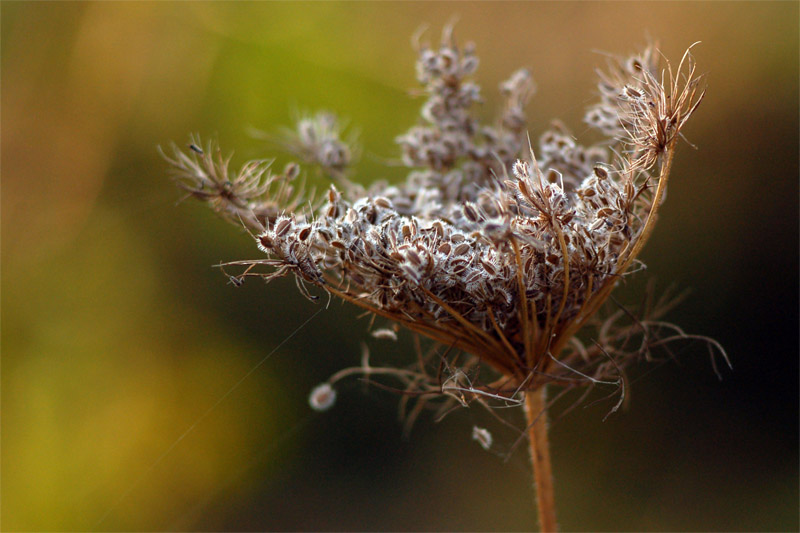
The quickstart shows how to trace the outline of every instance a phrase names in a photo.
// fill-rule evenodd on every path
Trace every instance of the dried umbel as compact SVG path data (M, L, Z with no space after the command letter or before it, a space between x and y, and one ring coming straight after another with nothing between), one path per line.
M303 294L313 298L307 288L312 285L433 341L433 348L425 352L418 343L418 357L406 368L372 367L366 350L360 367L343 370L312 394L311 405L322 409L333 403L335 382L353 374L391 378L405 395L402 404L410 424L425 406L437 401L443 411L459 404L525 405L538 489L542 529L555 529L546 432L544 388L549 383L569 389L603 383L619 386L619 404L624 396L623 368L649 354L654 346L687 336L679 329L659 321L669 301L649 302L636 318L623 308L601 319L597 315L613 288L631 268L653 229L665 193L672 160L681 130L704 96L688 49L677 68L659 66L659 55L653 47L636 56L611 60L598 85L600 100L586 113L586 121L602 138L593 146L580 146L566 128L557 122L541 136L537 150L532 149L524 108L534 89L530 73L520 69L500 86L504 105L494 124L480 124L474 115L475 104L481 101L480 89L470 78L479 63L472 46L459 48L447 28L438 49L421 45L415 72L427 95L419 123L397 139L408 174L406 182L395 185L379 182L366 187L349 180L352 149L341 138L341 129L331 113L303 118L289 140L290 149L335 181L320 199L306 198L298 184L299 166L291 164L278 174L270 172L268 161L251 161L234 174L214 143L181 151L168 158L181 187L232 222L246 226L266 258L228 263L243 268L234 278L238 285L247 275L271 279L293 273ZM594 326L591 343L582 343L575 335L583 326ZM473 435L485 447L491 446L491 435L483 429ZM396 328L374 331L375 338L396 339Z

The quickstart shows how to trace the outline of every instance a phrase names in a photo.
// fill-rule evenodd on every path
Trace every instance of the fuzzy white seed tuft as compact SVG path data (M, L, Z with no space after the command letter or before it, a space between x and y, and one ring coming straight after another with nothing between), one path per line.
M309 404L311 408L317 411L324 411L332 407L336 399L336 392L329 383L322 383L312 390L309 396Z
M388 340L397 341L397 336L396 332L391 329L384 328L386 329L381 329L375 330L371 332L371 336L377 339L382 340Z
M472 439L478 441L482 448L488 450L491 448L493 440L491 433L486 429L473 426L472 435Z

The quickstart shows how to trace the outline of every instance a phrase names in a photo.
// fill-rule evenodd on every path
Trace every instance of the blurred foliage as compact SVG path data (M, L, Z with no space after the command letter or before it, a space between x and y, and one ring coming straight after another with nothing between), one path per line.
M4 530L260 530L521 530L534 524L527 459L519 452L506 464L468 440L472 423L490 424L477 412L457 412L438 424L423 416L409 441L402 441L394 394L356 384L341 391L339 405L324 415L308 414L307 391L341 367L355 363L370 320L335 302L323 310L301 299L291 282L233 288L212 264L258 254L250 240L194 205L180 203L155 147L185 142L191 132L218 138L224 149L237 149L234 161L274 154L279 165L289 158L250 135L254 128L274 135L303 110L334 109L358 129L364 149L356 179L401 178L393 138L416 121L411 35L426 22L431 40L457 14L456 36L477 42L487 112L491 111L498 83L517 66L530 66L539 89L530 106L533 139L557 116L584 137L580 118L593 93L593 68L603 63L597 50L626 54L653 37L671 59L696 40L698 64L708 72L708 96L687 131L688 144L680 149L663 218L644 256L650 274L695 292L670 318L690 332L710 335L726 346L736 367L717 382L701 345L683 346L676 361L634 376L629 410L601 423L608 405L589 405L554 421L552 434L560 518L564 530L798 530L798 3L152 3L2 2L0 50L2 85L2 526ZM389 348L372 343L375 357L406 357L412 345L402 342ZM515 436L490 425L502 450L511 447ZM618 297L635 302L644 274Z

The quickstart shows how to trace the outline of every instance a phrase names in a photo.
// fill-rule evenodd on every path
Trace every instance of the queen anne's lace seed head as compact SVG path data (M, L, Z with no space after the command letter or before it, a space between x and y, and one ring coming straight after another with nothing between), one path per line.
M169 159L188 194L205 201L231 221L245 224L256 236L257 245L270 259L249 262L244 275L256 275L255 266L273 267L266 279L293 273L304 295L311 284L446 346L440 362L420 356L414 369L384 371L400 380L408 391L426 398L437 391L460 403L491 398L512 401L517 393L552 381L569 387L581 383L621 383L620 370L642 352L611 349L634 330L620 327L617 316L604 324L594 318L615 284L626 274L649 235L664 193L678 134L703 97L689 52L676 70L660 71L652 47L633 58L614 60L599 78L599 102L587 110L586 121L605 137L592 146L581 146L566 127L557 122L540 137L537 158L529 145L524 108L534 89L530 72L520 69L500 86L505 103L495 123L481 125L473 113L481 91L470 78L479 64L472 45L459 49L448 28L439 47L420 46L416 69L427 96L418 123L396 139L409 174L403 184L376 183L366 190L348 179L354 149L341 139L342 129L333 115L324 113L301 119L287 146L337 180L318 200L305 201L295 190L297 164L274 176L263 161L250 162L233 176L215 146L177 153ZM336 395L329 385L320 385L309 399L315 410L329 406ZM595 344L585 347L574 335L585 324L599 325ZM394 330L377 330L373 336L393 339ZM648 322L641 320L634 326L650 334ZM456 366L450 349L464 353ZM481 383L472 382L480 367Z

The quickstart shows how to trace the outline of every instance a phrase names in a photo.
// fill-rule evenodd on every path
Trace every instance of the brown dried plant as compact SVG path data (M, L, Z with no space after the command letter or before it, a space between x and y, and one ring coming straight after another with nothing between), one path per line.
M614 288L633 267L657 220L681 131L705 95L689 49L676 67L659 67L660 55L653 45L630 58L611 58L599 78L599 102L588 109L585 121L603 137L593 146L580 146L566 128L557 122L541 136L536 157L530 143L524 108L535 87L527 70L519 70L499 86L505 104L493 125L479 124L472 110L481 99L479 86L469 79L479 64L472 45L460 48L447 27L438 48L418 45L417 76L427 95L419 123L397 139L408 174L403 184L375 183L366 188L350 180L353 148L343 141L336 117L326 112L301 119L287 146L336 182L319 201L306 196L297 181L301 167L291 163L280 173L271 173L268 161L251 161L233 174L217 146L193 140L188 151L177 148L167 159L186 194L204 202L228 220L249 229L266 258L225 264L243 268L232 280L238 285L249 275L269 280L293 273L302 294L310 298L309 285L395 323L395 328L374 331L377 338L395 338L398 325L435 342L425 351L416 336L417 358L407 368L372 367L366 349L360 366L340 371L311 394L312 407L327 408L335 399L335 383L350 375L395 379L391 387L404 393L401 404L409 426L424 408L435 403L441 414L458 405L524 406L528 425L521 434L530 441L541 530L557 529L547 433L545 385L560 387L560 395L581 386L614 385L620 396L610 412L616 411L625 397L625 368L676 339L701 338L727 361L724 350L712 340L690 335L660 320L674 300L648 298L637 314L619 305L601 318L601 310ZM491 447L491 434L476 427L472 435L485 447ZM575 334L591 327L590 341L581 341Z

